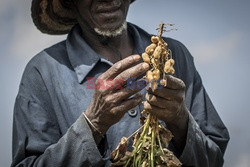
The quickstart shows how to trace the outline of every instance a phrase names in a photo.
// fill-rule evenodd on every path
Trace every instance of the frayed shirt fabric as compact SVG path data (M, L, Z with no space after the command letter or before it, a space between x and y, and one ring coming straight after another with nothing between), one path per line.
M97 77L113 65L113 64L96 53L81 36L80 26L76 25L68 35L67 39L37 54L26 66L20 85L14 108L13 131L13 161L11 166L17 166L78 167L85 167L89 166L98 167L110 165L110 152L116 147L123 136L129 136L140 127L139 123L140 111L144 108L141 104L133 109L136 113L132 116L129 112L125 114L123 118L109 129L98 146L96 144L89 126L84 117L81 113L85 111L90 103L94 90L87 88L87 77ZM180 154L171 143L170 149L179 157L184 166L207 167L219 167L223 165L223 156L229 139L229 135L227 130L216 111L205 90L200 77L194 65L193 58L183 44L171 38L164 38L172 52L175 63L175 76L183 80L186 85L186 105L190 112L189 119L186 144L184 149ZM134 40L134 54L141 54L150 43L151 35L135 25L128 23L128 30ZM146 93L145 88L141 93Z

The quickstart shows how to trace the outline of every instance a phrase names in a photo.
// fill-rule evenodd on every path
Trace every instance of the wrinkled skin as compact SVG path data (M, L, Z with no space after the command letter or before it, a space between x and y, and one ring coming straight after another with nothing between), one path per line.
M127 13L129 8L130 0L73 0L77 9L75 10L78 11L77 18L79 23L82 27L82 28L86 29L86 28L92 31L94 28L98 28L104 30L114 30L122 25L122 24L126 19Z
M169 75L168 77L167 75L167 85L166 87L162 87L159 89L152 90L151 88L148 88L148 91L146 95L146 101L144 104L144 108L148 111L155 115L160 119L166 121L164 122L173 123L179 118L180 114L181 115L185 108L185 85L183 81L179 79Z
M94 27L104 31L109 30L114 30L121 26L126 20L127 13L129 8L130 0L74 0L71 8L75 11L78 22L81 27L83 37L95 51L115 64L98 78L103 80L119 78L137 77L145 73L149 68L147 64L138 64L139 56L135 56L127 57L132 54L132 52L134 47L133 40L129 33L125 30L118 36L106 38L97 34L94 30ZM188 112L184 102L185 100L185 84L177 78L168 76L168 86L160 90L153 91L149 89L146 95L147 100L144 105L145 108L160 119L165 121L174 135L174 142L180 151L184 148L187 130ZM103 135L113 124L117 123L128 110L135 107L140 103L142 98L141 95L134 95L140 90L122 89L96 89L92 100L86 111L86 115L97 129L92 128L92 130L97 144L100 140L100 133L95 131L98 129ZM128 98L134 94L133 98ZM123 57L123 61L119 59Z
M114 63L132 54L133 48L133 40L128 31L124 30L120 35L113 37L106 37L98 35L93 29L97 28L102 31L112 30L116 30L120 28L126 20L127 13L129 8L130 0L73 0L72 8L76 14L76 18L82 30L82 36L95 51L109 60Z
M115 89L119 87L114 86L114 89L95 89L94 95L92 100L88 108L85 113L97 129L103 134L109 129L109 127L118 122L123 116L127 111L137 106L142 100L142 95L136 93L141 89L125 89L127 88L119 89ZM134 78L139 76L145 73L149 69L149 65L146 63L142 63L135 65L141 57L138 55L133 55L135 56L130 56L120 61L115 64L108 70L97 78L105 82L108 80L124 80L128 77ZM136 95L130 98L128 98L135 94Z

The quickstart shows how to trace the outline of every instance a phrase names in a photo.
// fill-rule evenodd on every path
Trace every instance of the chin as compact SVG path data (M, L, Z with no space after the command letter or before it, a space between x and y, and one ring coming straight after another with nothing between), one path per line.
M127 29L127 22L125 21L119 26L115 27L115 28L109 25L108 27L104 28L97 28L99 27L94 28L94 30L98 35L108 37L115 37L120 35L124 32L123 31Z

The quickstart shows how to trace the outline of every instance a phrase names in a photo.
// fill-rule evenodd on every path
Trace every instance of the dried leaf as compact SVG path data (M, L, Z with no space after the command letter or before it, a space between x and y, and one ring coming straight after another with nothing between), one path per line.
M167 129L163 127L160 128L160 133L159 131L160 138L163 144L166 145L167 148L169 143L173 137L172 133Z
M162 150L166 153L165 154L162 158L161 156L161 160L169 166L167 167L181 167L182 164L176 156L169 150L165 148Z
M142 126L145 122L146 118L142 116L141 116L139 121Z
M145 115L149 113L145 110L144 110L140 113L144 115Z
M140 133L141 134L139 131L138 133L136 133L133 139L133 145L131 146L135 147L135 145L140 137Z
M127 150L127 142L128 142L126 137L123 137L120 142L118 146L116 148L111 154L111 158L112 162L114 162L119 161L124 155L125 157L125 154Z

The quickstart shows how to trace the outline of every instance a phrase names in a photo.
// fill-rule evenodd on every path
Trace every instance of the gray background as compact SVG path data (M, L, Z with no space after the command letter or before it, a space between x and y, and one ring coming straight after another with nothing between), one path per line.
M195 63L203 79L204 84L217 110L230 132L231 138L225 157L225 167L246 167L250 166L250 133L248 120L250 116L249 109L250 90L249 89L250 82L249 75L250 69L249 65L250 60L249 53L250 21L249 23L250 9L250 0L211 0L207 1L195 0L186 1L182 0L138 0L131 6L128 20L139 25L143 28L152 33L156 33L157 26L162 21L166 23L175 23L178 30L164 34L183 42L195 58ZM31 0L0 0L0 75L1 79L0 94L0 110L1 114L0 119L0 167L10 166L11 160L11 139L13 107L22 73L27 62L37 53L58 41L65 39L65 36L51 36L40 33L33 24L30 15L30 6Z

